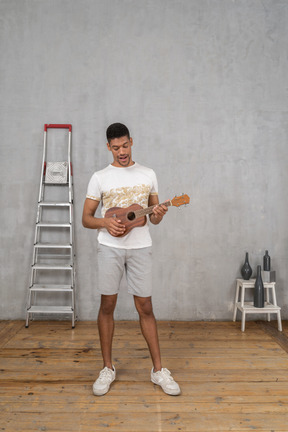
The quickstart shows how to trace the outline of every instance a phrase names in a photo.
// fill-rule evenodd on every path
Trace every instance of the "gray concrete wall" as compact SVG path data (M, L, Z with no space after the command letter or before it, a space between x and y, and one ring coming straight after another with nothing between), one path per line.
M73 150L78 271L78 317L82 319L96 319L99 302L95 284L96 232L85 230L81 224L82 209L88 182L92 173L108 164L111 159L105 145L105 129L111 122L120 121L129 125L134 141L134 159L156 170L162 200L184 192L191 196L190 206L182 209L170 208L164 223L151 229L154 242L154 306L157 318L178 320L231 319L235 284L247 250L254 273L266 249L270 251L273 269L277 271L277 294L283 318L288 318L287 265L287 212L288 160L287 141L288 119L287 78L288 2L283 0L0 0L1 88L0 100L1 196L0 236L1 246L1 293L0 316L3 320L24 318L26 294L29 278L42 152L43 128L44 123L71 123L73 127ZM132 300L122 290L115 318L136 319Z

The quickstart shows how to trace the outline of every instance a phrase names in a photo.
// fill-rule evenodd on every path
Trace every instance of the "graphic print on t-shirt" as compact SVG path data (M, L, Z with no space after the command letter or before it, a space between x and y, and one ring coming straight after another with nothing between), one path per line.
M135 203L139 204L145 209L148 205L148 200L150 192L150 186L148 185L143 184L130 187L124 187L114 188L107 192L104 192L102 196L103 206L102 210L104 215L108 209L114 207L120 207L125 208Z

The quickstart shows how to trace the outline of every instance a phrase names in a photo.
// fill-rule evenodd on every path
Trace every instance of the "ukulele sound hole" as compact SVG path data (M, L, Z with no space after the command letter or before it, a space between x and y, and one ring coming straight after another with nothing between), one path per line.
M133 220L134 220L136 216L134 212L129 212L127 216L128 220L132 221Z

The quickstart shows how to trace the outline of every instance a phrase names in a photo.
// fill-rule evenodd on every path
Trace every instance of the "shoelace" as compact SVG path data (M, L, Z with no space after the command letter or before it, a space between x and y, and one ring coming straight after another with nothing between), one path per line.
M162 372L163 376L163 378L166 378L164 379L171 382L172 380L173 382L173 376L172 378L171 373L168 369L164 368L163 368Z
M99 378L97 379L101 380L105 380L107 378L111 378L111 372L107 369L109 368L104 368L100 373Z

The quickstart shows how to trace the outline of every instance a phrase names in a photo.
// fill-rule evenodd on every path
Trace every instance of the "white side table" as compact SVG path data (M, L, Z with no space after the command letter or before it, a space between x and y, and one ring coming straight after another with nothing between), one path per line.
M254 307L253 302L245 302L245 289L254 289L255 279L246 280L242 279L237 279L236 284L236 290L234 306L233 321L236 321L237 309L242 313L241 329L244 333L245 329L245 324L246 314L252 313L255 314L267 314L268 321L270 321L270 314L273 313L277 314L278 326L278 330L282 332L281 312L281 308L278 306L276 301L275 282L264 282L264 289L266 296L264 307L260 308ZM270 302L269 289L271 289L272 293L272 302ZM240 302L239 299L239 293L240 295Z

